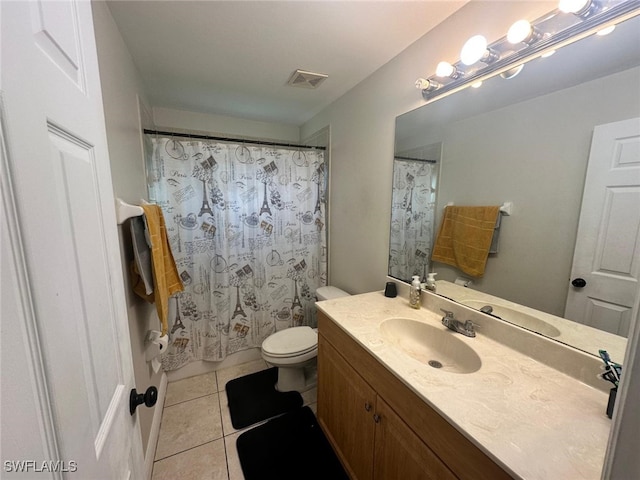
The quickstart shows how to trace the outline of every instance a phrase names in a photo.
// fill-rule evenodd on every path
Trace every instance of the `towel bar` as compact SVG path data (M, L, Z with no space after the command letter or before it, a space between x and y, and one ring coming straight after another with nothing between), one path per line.
M120 199L121 198L116 198L116 212L117 222L119 225L123 223L128 219L133 217L140 216L144 214L144 210L139 206L129 204Z
M512 212L513 203L511 202L504 202L500 208L500 212L504 215L506 216L510 216Z
M513 202L504 202L500 207L500 211L503 215L507 216L511 216L513 206ZM448 206L453 206L454 204L453 202L449 202L445 205Z

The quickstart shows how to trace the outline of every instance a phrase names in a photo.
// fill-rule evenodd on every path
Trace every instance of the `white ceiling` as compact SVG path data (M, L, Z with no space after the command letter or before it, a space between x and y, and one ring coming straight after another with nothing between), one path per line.
M294 125L301 125L390 60L463 5L464 1L373 1L361 0L339 1L184 1L128 0L108 2L113 16L143 79L152 105ZM290 76L297 68L330 75L316 90L286 86Z

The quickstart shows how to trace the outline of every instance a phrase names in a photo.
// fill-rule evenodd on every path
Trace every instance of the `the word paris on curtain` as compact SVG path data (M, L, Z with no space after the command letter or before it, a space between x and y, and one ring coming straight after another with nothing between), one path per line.
M325 199L327 171L322 150L301 149L154 136L146 138L150 147L147 169L150 200L162 208L173 254L186 290L170 299L169 346L162 358L164 370L173 370L195 360L220 361L233 352L260 346L263 340L272 333L289 327L303 325L316 326L314 303L316 289L326 284L327 269Z

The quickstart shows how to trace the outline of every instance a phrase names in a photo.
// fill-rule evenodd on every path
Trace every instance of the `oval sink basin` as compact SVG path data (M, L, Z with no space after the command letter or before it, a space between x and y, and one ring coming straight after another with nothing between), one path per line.
M554 326L535 316L505 306L488 303L481 300L467 300L460 302L470 307L479 310L483 307L488 305L493 308L492 314L506 321L550 337L555 337L559 336L561 332Z
M438 328L421 322L406 318L391 318L381 323L380 330L383 338L396 348L418 361L434 368L453 373L473 373L481 368L481 360L475 351L459 338L455 332L442 328Z

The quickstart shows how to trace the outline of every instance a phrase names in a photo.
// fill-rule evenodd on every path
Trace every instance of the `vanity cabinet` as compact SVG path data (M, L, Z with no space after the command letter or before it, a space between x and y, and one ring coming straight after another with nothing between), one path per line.
M319 423L350 476L354 480L414 479L418 480L479 479L494 480L511 478L508 474L445 420L322 312L319 312L318 393L317 415Z
M364 480L373 478L373 461L375 429L376 425L374 418L377 396L374 390L362 379L324 338L319 336L318 368L318 420L334 447L349 470L350 477Z

